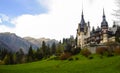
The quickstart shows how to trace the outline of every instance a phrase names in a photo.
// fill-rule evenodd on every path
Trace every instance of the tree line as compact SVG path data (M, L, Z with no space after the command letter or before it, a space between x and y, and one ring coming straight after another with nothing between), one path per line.
M72 36L71 38L64 38L62 44L61 41L59 43L55 43L55 41L50 47L48 43L47 45L45 41L42 42L42 46L36 50L30 46L27 54L25 53L24 52L22 48L20 49L16 52L9 51L6 49L0 49L0 64L7 64L5 65L12 64L18 64L30 62L37 61L49 58L52 56L56 56L59 60L60 58L62 59L63 54L68 53L72 54L76 54L79 53L80 49L81 48L74 48L75 46L75 40Z

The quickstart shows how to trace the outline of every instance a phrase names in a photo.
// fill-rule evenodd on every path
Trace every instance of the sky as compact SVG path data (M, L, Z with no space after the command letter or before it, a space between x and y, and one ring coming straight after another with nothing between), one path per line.
M81 19L81 13L83 8L83 10L85 22L90 22L91 28L94 26L96 29L96 27L101 25L103 10L104 7L106 17L106 21L107 20L110 27L113 25L113 21L115 18L111 15L113 14L113 10L116 8L115 4L115 0L0 0L0 32L9 32L17 34L19 36L24 37L31 36L29 37L39 38L43 38L41 37L47 38L59 40L63 40L61 39L70 37L70 35L74 35L72 36L76 37L76 31L78 26L78 22L79 24Z

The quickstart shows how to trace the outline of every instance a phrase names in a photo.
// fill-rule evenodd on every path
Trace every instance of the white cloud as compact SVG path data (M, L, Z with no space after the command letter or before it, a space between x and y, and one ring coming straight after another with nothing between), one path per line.
M7 15L3 14L0 13L1 19L1 21L9 21L9 17Z
M2 23L2 19L0 17L0 23Z
M52 0L37 0L38 3L44 7L47 7L45 8L49 9L52 2Z
M40 4L42 4L49 9L48 13L36 15L26 15L28 14L22 15L13 19L12 24L13 22L16 26L16 28L12 29L8 29L8 32L9 31L13 32L20 36L24 37L25 36L30 36L39 38L40 37L44 37L48 38L57 39L59 40L63 38L64 37L69 37L71 35L76 35L76 30L81 19L82 1L82 0L38 0ZM104 0L105 2L104 2L101 0L91 0L93 1L92 4L87 0L83 0L83 5L84 11L85 20L87 23L88 19L90 21L92 26L96 26L96 28L98 23L99 27L102 20L102 12L103 6L105 9L105 13L109 24L110 23L111 25L111 21L112 19L111 14L113 6L110 5L113 4L113 0L109 0L109 4L108 2L107 4L108 0ZM7 32L7 30L7 29L4 27L0 27L1 28L5 28Z

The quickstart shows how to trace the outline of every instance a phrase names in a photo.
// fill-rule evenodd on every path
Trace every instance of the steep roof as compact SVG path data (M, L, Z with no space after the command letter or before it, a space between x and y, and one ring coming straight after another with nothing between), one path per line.
M86 24L84 18L83 11L82 11L80 24L80 31L84 31L84 28Z
M103 9L103 18L102 16L103 19L101 23L101 27L105 27L104 26L108 28L108 22L106 20L105 12L104 11L104 7Z

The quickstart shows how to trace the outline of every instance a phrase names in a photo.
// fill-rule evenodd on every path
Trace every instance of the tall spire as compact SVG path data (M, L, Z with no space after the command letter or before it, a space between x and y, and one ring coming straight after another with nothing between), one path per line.
M105 14L104 9L103 7L103 18L105 18Z
M80 30L80 31L84 32L84 29L86 24L84 19L83 6L83 0L82 1L82 7L81 20L79 24Z
M106 20L104 8L103 9L103 15L102 19L103 19L101 23L101 27L104 27L104 25L107 29L108 25L108 24Z
M82 18L83 16L83 0L82 1Z
M82 15L81 13L82 18L80 19L84 19L83 8L82 11Z
M83 31L84 31L85 22L84 18L83 9L82 11L80 24L80 30Z
M85 24L84 16L83 11L82 9L81 20L80 24L83 25Z

